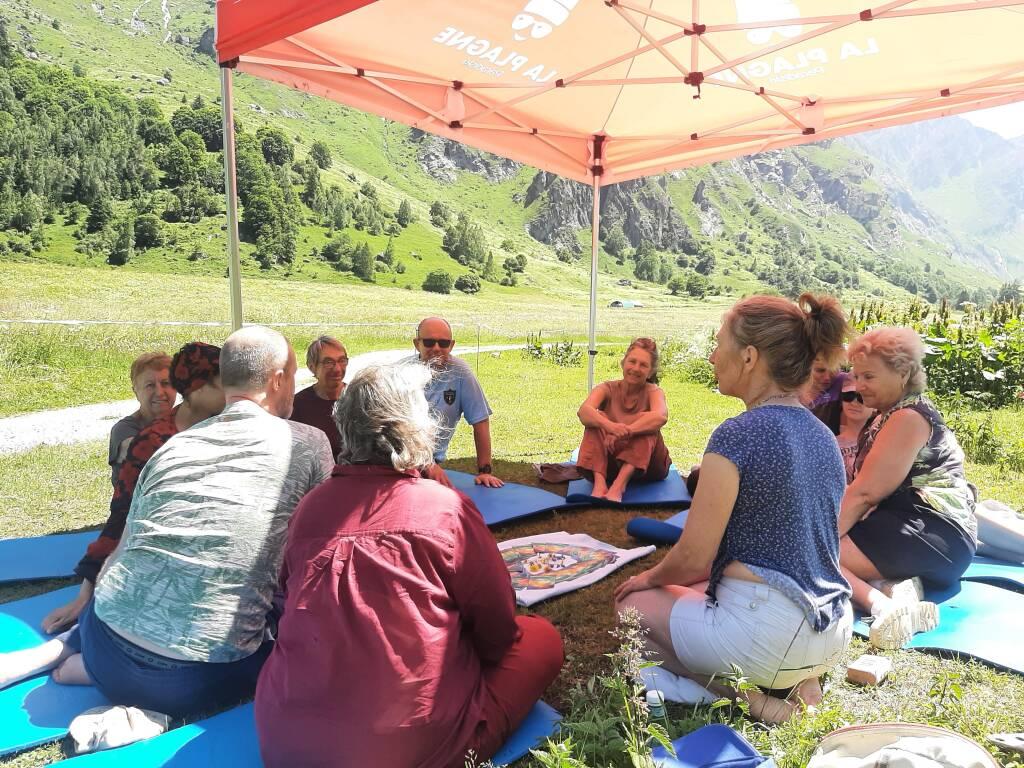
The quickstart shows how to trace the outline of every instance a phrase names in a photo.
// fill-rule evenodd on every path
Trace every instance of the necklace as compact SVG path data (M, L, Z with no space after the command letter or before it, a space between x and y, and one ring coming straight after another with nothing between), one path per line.
M791 400L796 399L796 395L791 392L784 392L760 398L750 408L750 410L769 404L774 401Z

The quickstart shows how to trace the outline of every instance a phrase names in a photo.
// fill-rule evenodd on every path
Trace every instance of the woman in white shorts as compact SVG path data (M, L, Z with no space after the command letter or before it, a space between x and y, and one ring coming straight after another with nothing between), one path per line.
M798 399L815 357L838 359L849 327L837 300L803 295L797 304L779 297L757 296L741 300L725 316L712 359L721 393L742 399L747 411L720 424L711 437L701 464L701 475L684 532L669 554L656 566L625 581L615 592L619 612L631 606L641 613L651 658L670 674L692 679L719 695L736 694L722 678L737 672L763 690L742 691L754 716L773 723L788 720L802 703L814 705L822 698L818 677L839 662L852 634L851 589L839 570L838 514L845 487L845 470L834 436ZM789 689L789 694L773 695L779 689Z

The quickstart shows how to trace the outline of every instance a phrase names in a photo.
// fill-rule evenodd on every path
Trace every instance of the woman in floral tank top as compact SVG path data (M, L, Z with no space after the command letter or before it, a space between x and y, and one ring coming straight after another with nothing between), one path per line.
M933 404L923 395L926 379L922 364L924 349L918 334L910 328L881 328L866 333L849 346L857 388L866 404L879 412L862 434L852 482L844 495L840 523L842 539L841 565L853 589L853 602L873 615L870 639L879 648L901 648L914 633L933 628L939 620L936 605L920 601L923 585L942 589L955 584L973 559L977 543L974 491L965 478L963 450ZM897 582L914 579L916 583L878 584L879 579Z

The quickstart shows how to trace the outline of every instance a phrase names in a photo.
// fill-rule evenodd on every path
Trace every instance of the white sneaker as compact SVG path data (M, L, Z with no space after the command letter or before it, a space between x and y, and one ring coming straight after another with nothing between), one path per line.
M915 634L933 629L939 624L939 608L935 603L916 600L910 603L900 603L894 599L887 602L881 611L875 615L869 629L869 640L872 646L880 649L891 650L903 648Z
M640 677L647 690L658 690L662 692L666 700L693 705L711 703L719 698L695 681L675 674L659 666L644 667L640 672Z

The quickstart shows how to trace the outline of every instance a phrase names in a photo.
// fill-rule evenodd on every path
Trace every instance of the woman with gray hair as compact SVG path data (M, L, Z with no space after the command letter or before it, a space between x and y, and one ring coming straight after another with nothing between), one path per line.
M461 493L420 475L418 468L432 464L438 429L423 392L431 373L424 364L407 363L367 368L353 378L335 409L342 444L332 478L304 498L292 518L281 580L287 598L275 648L261 674L256 696L256 718L263 761L268 767L297 765L373 765L463 767L469 749L481 763L493 756L559 672L564 657L558 631L542 617L518 616L505 563L476 506Z
M977 524L974 513L975 496L964 475L964 453L934 405L923 394L926 385L923 344L913 328L889 327L870 331L852 342L848 350L857 386L865 405L879 412L862 433L852 481L844 496L840 516L841 567L852 587L854 603L871 614L870 642L878 648L901 648L917 632L933 628L939 622L937 605L920 601L924 585L942 588L955 584L971 562L977 546Z

